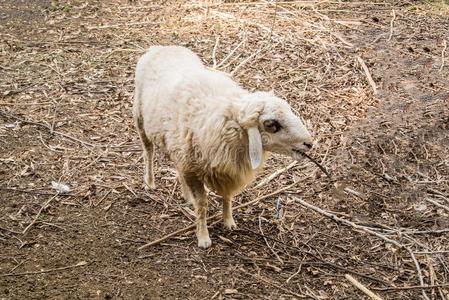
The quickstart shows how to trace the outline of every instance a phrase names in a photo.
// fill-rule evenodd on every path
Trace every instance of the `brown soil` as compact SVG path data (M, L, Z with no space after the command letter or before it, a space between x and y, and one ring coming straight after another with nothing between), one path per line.
M349 274L384 299L449 299L449 251L449 49L443 50L449 41L448 4L444 1L327 2L305 1L279 2L278 6L262 1L253 3L156 1L2 1L0 8L0 299L347 299L369 299L343 276ZM176 44L191 47L212 67L214 45L218 65L241 41L245 40L218 69L230 73L248 89L276 90L307 120L321 146L313 153L334 175L331 182L311 162L302 161L258 189L253 186L291 161L274 154L254 184L235 199L235 203L243 203L299 181L293 188L234 213L239 229L229 233L218 223L210 227L213 246L205 251L197 248L194 233L182 234L139 252L137 247L193 223L192 209L183 202L172 164L159 154L157 166L157 189L147 193L143 188L140 144L131 117L134 66L144 49L153 44ZM398 243L393 245L378 237L321 215L296 201L297 197ZM51 186L52 180L70 185L71 192L59 196ZM357 57L365 63L379 91L375 96ZM211 215L220 210L220 199L211 194ZM276 219L276 201L282 203L282 215Z

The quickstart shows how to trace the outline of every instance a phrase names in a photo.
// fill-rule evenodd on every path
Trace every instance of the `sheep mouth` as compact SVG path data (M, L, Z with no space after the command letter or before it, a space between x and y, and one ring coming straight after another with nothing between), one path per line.
M315 159L309 155L302 151L294 148L291 150L296 154L298 154L308 159L316 165L327 177L331 178L331 176L330 174L324 166Z

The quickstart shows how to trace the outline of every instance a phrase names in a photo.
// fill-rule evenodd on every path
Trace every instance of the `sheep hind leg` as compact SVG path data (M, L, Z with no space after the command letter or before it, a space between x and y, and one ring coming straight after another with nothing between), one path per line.
M137 127L144 151L144 162L145 170L144 177L145 189L154 189L155 187L154 173L153 169L154 149L154 145L152 141L150 141L145 132L142 118L137 118Z
M207 196L205 191L203 182L194 176L190 176L180 175L183 176L183 180L188 188L190 190L197 217L197 226L196 233L198 241L198 246L201 248L207 248L211 245L211 241L208 230L207 225L207 217L208 203Z
M184 179L184 177L183 176L178 174L178 178L181 184L182 192L184 198L188 203L192 203L194 206L194 200L192 192Z
M223 219L224 225L227 229L232 230L237 228L237 226L233 218L232 211L232 197L226 196L228 197L224 197L223 202Z
M148 189L155 189L156 185L155 184L154 173L153 169L154 149L154 145L153 143L148 141L148 143L145 147L146 149L144 157L145 169L144 180L145 184Z

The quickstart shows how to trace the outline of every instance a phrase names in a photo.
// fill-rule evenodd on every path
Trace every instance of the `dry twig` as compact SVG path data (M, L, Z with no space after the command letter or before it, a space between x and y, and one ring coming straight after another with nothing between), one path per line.
M394 8L392 11L392 18L390 22L390 31L389 36L387 40L388 41L390 41L392 37L393 34L394 22L396 18L396 14Z
M219 42L219 38L220 39L218 35L217 35L214 47L213 48L212 54L213 66L212 68L215 69L217 68L216 53Z
M392 244L398 247L399 248L404 248L404 246L398 242L387 237L364 226L356 224L356 223L343 219L331 213L311 204L301 199L302 198L295 197L295 198L299 203L305 207L313 210L335 221L345 224L358 230L360 230L375 236L383 240L388 243Z
M265 236L262 229L262 216L264 212L264 209L259 216L258 220L259 222L259 228L261 235L263 238L265 242L265 243L270 250L276 258L280 263L282 266L284 263L283 261L280 257L269 244L266 237Z
M441 65L439 69L439 73L440 72L443 70L445 63L445 52L447 48L447 41L445 40L443 40L443 47L441 55Z
M425 286L423 277L422 273L418 260L417 260L415 255L412 250L408 247L405 247L412 259L414 263L420 283L421 287ZM429 298L426 293L425 288L424 290L423 288L422 293L424 299L429 300Z
M82 261L78 263L77 264L64 267L57 268L31 272L14 273L0 274L0 277L22 276L39 274L56 272L59 271L75 268L84 266L88 265L86 261Z
M257 189L265 185L278 176L288 170L294 167L297 163L297 161L293 161L287 166L283 168L277 170L270 175L266 177L257 184L253 189Z
M133 26L148 25L155 25L159 24L153 21L145 21L143 22L135 22L129 23L131 22L120 24L110 24L106 25L98 26L87 27L88 30L95 30L113 28L117 28L122 26L125 27Z
M349 281L356 287L369 297L374 300L383 300L379 296L375 294L371 291L365 286L350 275L349 274L345 274L345 278Z
M306 153L298 151L295 152L298 153L305 157L315 164L317 166L318 166L321 171L329 178L331 178L331 176L329 172L328 172L324 166L323 166L316 160Z
M447 211L449 212L449 207L445 205L441 204L438 202L434 200L429 198L425 198L425 200L440 208L442 208Z
M252 59L257 56L257 55L263 51L264 51L269 47L261 47L256 51L254 52L245 59L238 64L229 75L234 76L238 70Z
M76 138L64 133L57 131L53 130L51 126L46 124L26 120L11 114L8 114L0 110L0 114L6 117L10 117L19 121L25 124L29 124L38 126L46 129L50 131L51 134L56 134L64 137L73 141L75 141L84 145L85 146L94 147L94 145L92 144Z
M373 80L368 68L365 63L361 57L357 56L357 59L360 64L362 67L365 73L367 79L369 83L373 90L373 94L375 95L378 93L376 84L375 84L374 80Z
M420 286L413 286L395 287L377 288L373 287L372 289L374 290L381 291L397 291L404 290L423 289L431 289L445 287L449 287L449 283L445 283L443 284L428 285Z
M235 48L216 66L218 68L222 66L235 52L246 40L246 38L243 38Z
M60 194L56 194L48 200L43 204L33 220L22 232L22 234L24 234L34 225L41 214L44 210L48 208L49 204Z

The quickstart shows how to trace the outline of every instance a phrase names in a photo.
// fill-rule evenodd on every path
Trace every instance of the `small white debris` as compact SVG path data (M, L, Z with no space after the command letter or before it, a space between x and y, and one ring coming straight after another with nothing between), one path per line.
M8 124L4 124L4 127L8 129L14 129L17 125L17 123L10 123Z
M60 193L69 193L71 190L69 186L65 184L58 182L52 181L51 184L53 189L54 189Z
M419 203L421 204L416 204L414 205L414 209L417 211L425 211L427 209L427 205L424 203Z
M224 294L228 295L233 294L237 294L238 292L238 290L236 289L225 289L224 292Z

